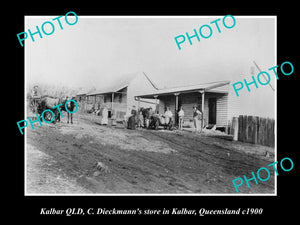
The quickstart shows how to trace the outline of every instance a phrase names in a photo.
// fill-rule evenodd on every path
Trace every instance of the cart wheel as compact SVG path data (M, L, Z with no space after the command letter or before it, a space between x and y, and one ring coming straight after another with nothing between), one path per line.
M173 121L171 120L168 126L169 130L172 130L173 128Z
M45 111L45 113L43 115L44 119L49 122L52 121L53 117L51 112L47 111Z
M33 101L31 99L30 106L29 107L32 113L36 113L37 111L37 104Z
M159 120L157 120L156 122L155 120L155 124L154 127L155 125L155 130L158 130L159 126Z
M32 109L33 111L33 113L37 113L38 111L38 106L39 105L35 104Z

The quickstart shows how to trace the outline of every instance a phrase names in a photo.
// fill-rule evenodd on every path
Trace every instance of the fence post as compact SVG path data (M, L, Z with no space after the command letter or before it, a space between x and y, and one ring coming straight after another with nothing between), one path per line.
M256 144L258 143L258 132L259 122L259 118L258 116L254 116L253 119L253 143Z
M233 117L232 119L232 123L231 132L233 135L233 140L236 141L238 140L238 136L239 128L238 130L239 126L239 121L237 117Z
M274 147L274 135L275 137L274 128L274 121L276 121L268 118L267 121L268 121L267 126L267 138L266 145L272 147Z
M247 118L246 122L247 120L246 124L247 122L246 127L246 137L245 141L249 143L252 143L253 137L252 139L253 131L252 133L253 129L252 120L252 116L247 116Z
M248 124L247 115L243 115L243 132L242 141L246 142L247 141L248 131Z
M260 118L259 123L259 134L258 143L262 145L265 145L266 128L266 119L264 118Z
M238 139L239 141L243 141L243 116L241 115L239 115L238 120Z
M272 135L271 138L272 136L271 141L271 147L275 147L275 119L273 119L272 122Z
M273 119L267 118L263 118L256 116L239 115L238 119L237 117L233 118L232 123L232 127L234 136L234 140L236 139L239 141L262 145L267 146L274 147L275 143L275 120ZM236 126L237 130L235 129L234 126ZM234 134L234 132L237 132L237 134ZM235 122L236 120L237 124Z

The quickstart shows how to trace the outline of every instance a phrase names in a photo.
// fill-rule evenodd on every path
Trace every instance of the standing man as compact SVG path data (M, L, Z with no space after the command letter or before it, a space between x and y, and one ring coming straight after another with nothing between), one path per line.
M184 115L183 107L181 106L180 105L180 109L178 113L179 123L179 129L182 130L183 123Z
M30 106L31 110L35 113L37 112L37 109L38 105L37 104L38 100L37 100L40 96L38 88L38 85L34 85L32 90L31 91L31 95Z
M201 122L199 125L199 120L200 122L199 118L202 118L202 113L198 110L196 106L194 104L193 109L193 119L194 123L195 131L199 131L199 129L201 125Z
M38 85L34 85L34 86L31 92L32 97L38 97L39 93L38 95Z

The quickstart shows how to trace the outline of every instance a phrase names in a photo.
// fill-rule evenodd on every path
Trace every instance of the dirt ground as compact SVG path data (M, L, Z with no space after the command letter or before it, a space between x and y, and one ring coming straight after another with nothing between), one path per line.
M121 127L101 126L97 117L85 114L74 113L74 124L66 124L66 114L61 123L53 124L43 124L42 128L37 122L34 131L30 127L26 128L27 138L26 193L32 194L132 194L237 194L231 180L244 175L250 179L252 170L255 174L260 167L268 167L267 165L274 161L274 149L266 147L227 140L220 135L213 136L211 132L197 133L185 131L170 131L160 130L156 131L143 129L139 130L128 130ZM246 184L239 187L240 193L265 193L274 194L274 171L270 166L271 178L265 182L258 180L258 184L251 180L249 189ZM260 175L264 179L268 175L262 171ZM100 161L100 166L95 166Z

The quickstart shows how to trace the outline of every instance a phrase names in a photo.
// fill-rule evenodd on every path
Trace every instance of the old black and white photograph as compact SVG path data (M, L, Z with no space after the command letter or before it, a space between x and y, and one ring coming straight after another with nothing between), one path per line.
M292 73L295 67L289 60L277 62L277 16L242 16L238 15L188 16L95 16L78 15L71 10L64 15L24 16L24 32L17 36L20 45L24 48L25 89L24 93L25 117L17 123L19 135L25 137L24 180L25 195L184 195L207 196L222 195L264 195L277 196L277 167L284 167L284 172L292 169L290 159L277 158L277 107L276 102L277 84L282 78L276 74L280 71L285 75Z

